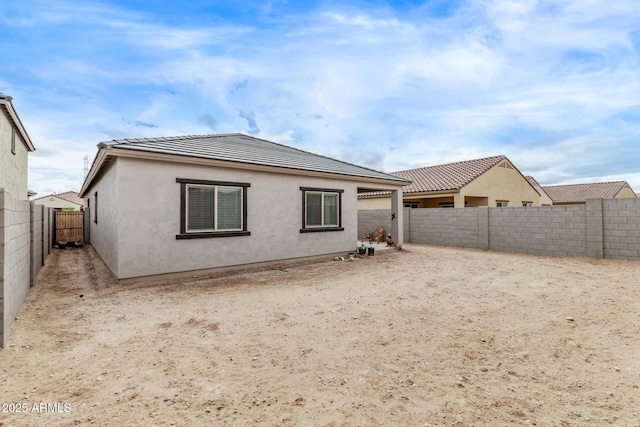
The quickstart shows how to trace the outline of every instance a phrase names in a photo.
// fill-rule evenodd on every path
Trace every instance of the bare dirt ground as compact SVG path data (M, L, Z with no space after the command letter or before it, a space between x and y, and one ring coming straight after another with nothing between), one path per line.
M528 425L551 426L640 426L640 262L526 256L406 244L405 249L348 262L327 262L237 273L221 277L123 285L115 283L91 247L53 251L12 328L9 346L0 352L0 426L110 425L115 426L155 425L408 426Z

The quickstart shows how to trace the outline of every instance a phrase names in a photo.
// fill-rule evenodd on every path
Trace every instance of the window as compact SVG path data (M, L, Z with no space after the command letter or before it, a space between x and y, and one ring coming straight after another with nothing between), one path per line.
M247 228L247 189L251 184L176 178L176 180L181 186L180 233L175 237L179 239L240 236L251 235Z
M533 204L533 202L525 201L523 201L522 204L523 207L531 207Z
M302 217L302 228L299 232L332 231L342 231L341 201L343 190L313 188L301 187L303 208Z
M455 206L453 202L441 202L440 204L439 202L439 207L442 208L454 208Z
M97 190L94 194L95 199L94 206L94 223L97 224L98 222L98 214L97 216L98 210L98 193Z
M418 208L419 206L419 202L405 202L404 205L405 208Z
M12 128L11 143L11 153L15 155L16 153L16 137L15 130L16 129Z
M496 206L499 207L508 207L508 201L496 201Z

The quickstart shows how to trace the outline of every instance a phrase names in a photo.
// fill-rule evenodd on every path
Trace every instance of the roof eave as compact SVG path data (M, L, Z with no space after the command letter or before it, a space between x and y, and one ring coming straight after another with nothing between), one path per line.
M12 97L7 97L5 98L0 98L0 105L3 105L17 128L29 152L35 151L35 147L32 142L15 110L11 101Z
M108 144L98 143L99 150L79 193L79 197L83 198L100 174L108 159L114 157L123 157L147 160L161 160L181 163L210 165L239 169L249 169L253 171L258 171L284 173L297 175L316 176L335 178L339 177L346 180L393 187L402 187L412 182L404 178L390 175L394 178L371 177L333 172L302 169L234 161L222 160L169 153L160 153L129 149Z

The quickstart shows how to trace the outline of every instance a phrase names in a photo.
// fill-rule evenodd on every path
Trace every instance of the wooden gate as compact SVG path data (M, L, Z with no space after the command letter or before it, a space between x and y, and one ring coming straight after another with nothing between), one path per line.
M54 211L54 235L52 241L53 245L62 242L70 243L83 242L83 229L84 223L83 218L84 212L80 211Z

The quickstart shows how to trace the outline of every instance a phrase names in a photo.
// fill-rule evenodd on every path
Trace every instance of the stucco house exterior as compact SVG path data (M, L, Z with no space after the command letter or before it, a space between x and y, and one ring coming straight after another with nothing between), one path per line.
M171 274L204 273L222 268L343 253L355 250L357 239L357 192L388 191L392 194L394 219L391 232L398 243L402 243L402 186L408 183L404 178L372 170L243 134L225 134L115 140L98 144L99 150L79 194L90 214L90 242L117 278L123 280Z
M19 200L28 200L28 153L34 151L35 148L28 135L14 107L10 96L0 93L0 149L2 153L0 156L0 185L10 197Z
M525 177L536 190L540 195L540 206L549 206L553 205L553 202L549 195L545 192L543 188L537 181L534 177L530 176Z
M47 195L33 200L34 204L41 205L57 210L69 210L78 211L82 209L84 205L84 201L79 197L77 192L73 191L69 191L67 192Z
M552 200L554 205L585 204L587 199L605 199L628 198L636 198L637 195L626 181L615 181L613 182L590 183L580 184L545 186L541 188L549 195Z
M491 157L396 172L391 174L413 181L403 188L403 197L404 207L417 208L458 208L487 206L491 207L504 206L514 207L529 206L540 206L540 194L505 155ZM364 210L389 209L391 205L388 192L373 192L359 195L357 209Z

